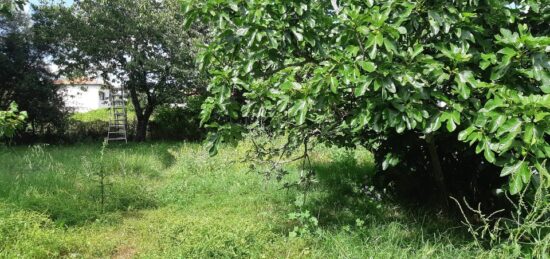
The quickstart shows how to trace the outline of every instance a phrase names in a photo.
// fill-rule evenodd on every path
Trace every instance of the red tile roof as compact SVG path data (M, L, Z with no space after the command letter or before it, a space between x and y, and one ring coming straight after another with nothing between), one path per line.
M101 79L97 78L94 79L82 77L83 78L69 79L62 79L56 80L55 79L54 84L59 85L102 85L103 83L103 81Z

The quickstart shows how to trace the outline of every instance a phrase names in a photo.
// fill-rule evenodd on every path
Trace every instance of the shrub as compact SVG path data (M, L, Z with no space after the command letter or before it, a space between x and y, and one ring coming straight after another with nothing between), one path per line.
M23 111L24 112L19 112L17 104L14 102L12 102L9 107L8 111L0 111L0 138L6 137L9 138L13 137L15 134L17 129L21 127L27 117L27 113Z
M150 125L150 129L151 139L160 140L202 140L205 136L205 131L200 126L200 104L202 98L195 97L197 98L189 98L187 103L182 107L163 106L158 108Z
M82 121L74 119L69 119L68 126L64 134L59 138L70 143L85 141L87 140L100 141L107 137L107 135L109 124L108 120L106 121L102 120ZM127 126L127 133L129 137L133 136L135 133L136 124L135 121L129 120Z

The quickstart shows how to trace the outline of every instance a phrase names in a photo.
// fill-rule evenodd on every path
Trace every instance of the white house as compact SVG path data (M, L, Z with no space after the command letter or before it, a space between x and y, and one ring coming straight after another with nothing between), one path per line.
M83 78L85 79L61 80L57 80L53 83L61 86L59 91L63 98L66 107L73 112L86 112L97 109L109 107L109 99L110 91L104 85L103 80L99 79L91 79Z

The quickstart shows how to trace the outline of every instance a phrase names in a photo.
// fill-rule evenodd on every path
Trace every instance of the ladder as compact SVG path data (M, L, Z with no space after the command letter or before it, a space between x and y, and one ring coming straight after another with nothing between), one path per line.
M124 89L121 85L121 87L111 87L111 92L109 98L110 98L110 102L111 118L109 122L107 141L120 141L124 140L127 144L128 139L127 136L127 119L126 102L124 93Z

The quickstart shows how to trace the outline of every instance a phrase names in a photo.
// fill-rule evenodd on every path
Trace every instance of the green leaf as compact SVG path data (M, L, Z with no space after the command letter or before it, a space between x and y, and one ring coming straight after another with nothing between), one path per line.
M382 33L378 33L375 37L375 41L376 45L381 46L383 46L384 42L384 35L383 37Z
M386 51L394 53L398 53L398 51L394 43L390 39L386 38L384 40L384 46L386 50Z
M210 135L208 139L209 151L209 155L212 156L216 156L218 153L219 146L221 142L222 138L222 137L219 133L215 133L211 135Z
M431 133L437 131L441 126L441 122L440 115L434 115L427 126L426 131L426 133Z
M509 185L509 190L511 195L515 195L519 193L523 188L523 181L521 176L518 172L517 174L512 175Z
M231 3L230 1L229 6L233 11L237 12L239 9L238 5L236 3L232 2Z
M330 88L332 93L337 94L338 90L338 87L339 83L337 78L331 76L330 79Z
M525 127L523 138L524 143L528 145L532 145L535 144L536 140L535 136L537 135L537 130L534 124L532 123L528 123Z
M506 106L501 98L494 98L496 99L492 99L488 100L484 106L484 107L480 112L484 113L492 111L497 108Z
M524 165L524 161L521 161L517 163L512 165L506 166L502 169L500 176L503 177L513 174L520 171L518 170Z
M296 29L292 29L292 32L296 38L296 40L300 42L303 41L303 35L295 30Z
M369 51L369 56L371 59L375 59L377 54L377 46L375 43L372 47L370 53Z
M518 166L516 171L512 172L512 176L510 179L510 193L513 195L517 194L523 190L524 184L529 182L531 175L531 173L527 164L528 163L521 161L523 162L518 163Z
M361 84L359 87L355 88L355 89L354 93L356 97L359 97L364 95L369 86L372 82L373 80L372 78L368 78L365 83Z
M457 126L453 120L451 119L447 120L447 122L446 127L449 132L452 132L456 130Z
M386 154L386 155L382 164L382 168L384 171L391 167L395 166L396 165L400 162L400 158L395 154L391 153Z
M296 116L296 122L299 126L300 125L304 124L307 114L308 110L307 101L308 100L302 99L297 101L297 102L289 111L290 114Z
M531 178L532 174L527 165L527 163L524 163L524 166L521 166L519 170L519 174L523 182L523 183L528 184Z
M458 136L458 140L461 141L465 141L468 137L475 129L474 127L468 127L468 128L460 132Z
M385 89L389 91L391 93L396 93L396 88L395 84L392 79L386 78L388 79L384 80L384 85Z
M365 35L369 34L370 31L367 26L359 26L357 29L357 31L363 35Z
M471 91L469 87L465 84L461 84L457 86L457 89L460 96L464 99L468 99L471 93Z
M495 151L502 153L508 151L514 142L514 140L518 133L517 132L514 132L507 134L505 137L500 139Z
M487 161L491 163L495 163L496 160L495 155L487 145L484 150L484 156Z
M504 48L498 51L497 53L503 54L507 56L512 56L516 55L516 51L514 49L507 47L505 48Z
M497 118L493 119L489 127L489 129L490 133L494 133L498 128L502 126L502 125L506 120L506 116L502 115L498 115Z
M377 67L373 62L360 61L359 64L363 70L370 73L375 71Z
M241 37L247 34L249 30L249 28L239 28L238 30L237 28L236 35Z
M505 122L502 126L498 131L496 136L499 137L506 133L511 132L518 132L521 130L522 122L522 121L517 118L513 118Z
M468 84L474 87L475 87L476 83L476 81L471 71L466 70L459 73L455 77L455 81L457 84L457 91L462 98L464 99L468 99L470 95L471 91L470 86L469 88Z
M397 28L397 29L400 34L407 34L407 29L405 27L401 26Z
M413 49L411 54L411 58L413 59L421 53L424 49L422 45L420 44L415 44L413 47Z
M253 69L255 60L254 62L254 60L250 60L247 64L246 68L245 73L250 73Z

